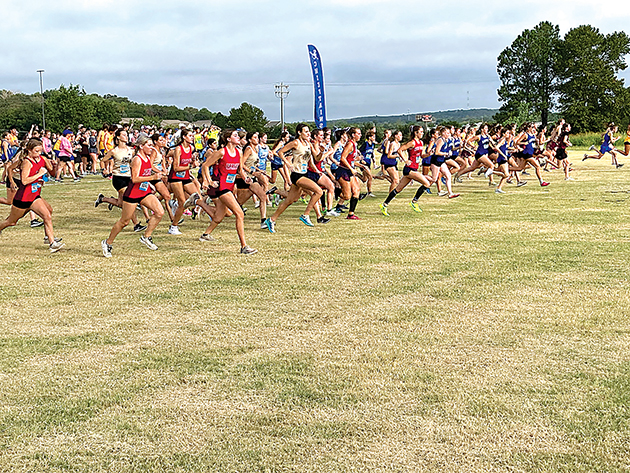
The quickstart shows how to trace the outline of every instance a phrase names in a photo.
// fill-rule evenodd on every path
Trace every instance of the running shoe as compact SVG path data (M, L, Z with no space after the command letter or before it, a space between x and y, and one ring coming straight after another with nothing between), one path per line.
M81 178L77 176L77 178L76 176L73 180L74 183L77 183L81 181Z
M460 178L462 177L456 177L455 180L457 183L463 183L462 179Z
M245 246L241 248L240 253L243 254L248 255L255 254L259 251L248 246Z
M542 186L540 187L545 187L549 185L550 184L549 182L545 182L543 181L540 185Z
M31 228L35 228L40 227L44 225L44 222L38 219L33 219L32 221L31 219L30 226Z
M425 194L426 193L430 195L432 194L432 190L431 192L430 188L428 188L425 190Z
M340 214L337 210L333 209L329 210L328 210L325 215L327 217L338 217Z
M49 249L50 253L55 253L59 251L64 245L65 244L60 241L55 241L49 245Z
M44 236L43 240L45 244L49 245L49 240L48 236ZM59 238L55 237L54 240L56 242L61 242L62 240L62 238Z
M268 195L274 194L277 189L278 189L277 186L273 186L273 187L269 189L266 193Z
M158 246L153 242L152 237L147 237L143 236L139 238L140 242L147 246L150 250L157 250Z
M528 181L521 181L517 183L517 187L521 187L527 184Z
M100 193L97 198L94 204L95 207L98 207L103 201L104 195L101 193Z
M320 224L325 224L329 222L330 222L330 218L327 218L323 216L317 219L317 222Z
M488 169L484 166L481 166L478 172L477 171L477 175L480 175L486 172L487 170Z
M520 173L523 175L531 175L526 171L524 170Z
M281 199L279 195L274 193L273 198L272 206L277 207L279 204Z
M275 222L273 221L269 218L268 217L265 221L266 226L270 233L275 233Z
M589 151L591 151L595 150L595 146L593 145L592 144L589 148Z
M493 168L489 168L484 174L486 178L489 178L493 173Z
M146 230L147 226L140 223L139 223L134 226L134 232L141 232L145 230Z
M299 218L299 220L307 226L312 227L315 225L311 222L310 217L309 215L301 215Z
M109 203L108 205L108 209L110 212L113 208L113 204Z
M441 181L445 186L446 184L446 179L447 178L443 177L442 176Z
M620 168L624 166L624 163L619 163L621 164L617 164L616 167L616 168Z
M495 185L497 184L493 181L492 181L488 183L489 187L497 186Z
M378 205L380 206L379 207L381 211L381 213L385 216L390 216L389 212L388 214L387 206L382 203Z
M104 257L109 258L113 257L112 256L112 245L109 245L106 240L102 240L101 244Z
M169 200L169 204L171 208L173 213L177 212L179 205L178 201L174 199Z
M495 193L500 194L505 194L506 192L501 189L497 188L496 190L495 188Z
M569 176L570 177L566 177L565 180L568 181L574 181L575 179Z
M359 197L359 201L363 200L367 195L367 193L360 193Z
M178 226L172 225L169 227L168 234L173 235L180 235L183 233L179 230Z
M267 227L265 220L263 220L260 225L260 229L264 230L268 228Z
M184 216L192 216L192 212L188 209L186 209L183 213Z
M585 161L587 159L587 155L585 152L583 159L582 157L582 161Z
M177 225L181 225L184 221L184 219L185 218L181 217Z
M370 191L367 195L369 197L374 198L377 196L371 192Z
M419 206L417 202L412 201L410 204L411 208L416 212L421 213L422 211L422 210Z
M357 216L353 214L352 215L348 215L346 218L346 219L355 220L359 220L361 219Z
M195 205L197 200L201 198L200 197L199 194L195 192L196 193L191 194L184 203L184 208L187 209Z
M438 191L438 196L444 196L448 194L448 192L446 191L440 191L439 193Z
M255 208L259 208L260 206L260 201L256 201L255 204Z
M199 241L202 242L207 242L216 241L212 236L212 235L204 233L199 237Z
M449 197L447 198L451 199L459 197L462 194L456 193L449 195Z

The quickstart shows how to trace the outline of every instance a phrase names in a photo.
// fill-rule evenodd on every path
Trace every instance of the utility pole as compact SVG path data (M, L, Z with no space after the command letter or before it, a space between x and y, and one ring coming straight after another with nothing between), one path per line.
M40 91L41 95L42 115L42 128L43 126L42 132L46 130L45 117L44 101L43 90L43 75L44 70L36 70L39 74L40 78Z
M275 93L276 97L280 98L281 110L281 132L284 131L284 101L285 97L289 95L289 85L282 83L275 85Z

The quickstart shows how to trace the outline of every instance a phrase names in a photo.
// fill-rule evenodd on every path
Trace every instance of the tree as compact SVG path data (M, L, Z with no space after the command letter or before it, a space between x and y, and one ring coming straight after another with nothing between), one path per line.
M229 126L236 128L243 128L249 131L261 131L266 130L268 120L265 116L263 110L248 103L244 102L237 108L231 108L228 120Z
M630 39L625 32L616 32L606 35L600 33L598 29L588 25L583 25L569 31L564 38L559 63L563 82L560 88L560 102L563 115L570 124L578 131L598 131L609 122L626 118L629 104L628 90L624 86L624 81L616 76L619 71L627 68L624 56L630 53Z
M516 38L512 44L501 52L498 58L497 72L501 81L501 86L498 90L499 99L504 103L497 117L506 120L521 118L524 110L527 121L539 118L542 123L546 125L548 121L549 113L555 106L558 90L559 82L557 62L561 43L559 32L559 27L545 21L530 30L526 29Z

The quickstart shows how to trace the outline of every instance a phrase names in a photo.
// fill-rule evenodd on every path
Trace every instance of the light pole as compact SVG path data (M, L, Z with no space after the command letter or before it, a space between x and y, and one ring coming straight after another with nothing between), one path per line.
M42 124L43 128L42 132L46 130L45 117L44 103L43 88L43 76L42 74L46 71L42 70L36 70L39 74L40 78L40 91L41 95L42 115Z
M280 98L281 106L281 132L284 131L284 101L285 97L289 95L289 85L282 83L275 85L275 93L276 97Z

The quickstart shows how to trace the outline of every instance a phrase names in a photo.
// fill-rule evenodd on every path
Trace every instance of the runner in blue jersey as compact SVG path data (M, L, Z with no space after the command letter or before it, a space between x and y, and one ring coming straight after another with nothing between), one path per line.
M587 159L601 159L602 156L607 153L610 153L612 160L611 164L619 168L623 166L623 164L618 163L616 156L617 149L616 151L614 143L620 138L613 135L618 132L618 126L613 123L609 123L607 129L602 138L602 143L599 150L596 155L588 155L585 153L582 161L585 161ZM594 146L591 146L590 150L594 150Z
M449 143L450 135L450 128L446 127L439 128L439 135L440 135L436 141L434 153L431 159L431 177L430 182L437 183L441 175L444 176L446 183L447 191L449 199L459 197L460 193L454 193L452 189L451 174L446 161L450 154L450 147Z
M368 131L366 135L366 139L359 149L362 156L358 163L359 168L362 172L359 176L362 182L366 183L367 189L367 196L371 197L375 197L372 191L373 177L371 171L374 158L374 152L376 145L376 133L373 131Z
M455 179L460 182L459 177L475 170L482 166L486 166L486 177L488 177L492 174L494 166L488 155L489 153L489 148L491 140L489 133L489 129L488 124L481 124L480 131L477 137L478 142L476 151L474 156L474 160L472 164L466 168L461 170L456 174Z
M380 163L384 171L384 173L390 182L390 186L389 191L391 192L398 184L400 180L397 167L398 159L398 150L400 147L400 143L402 139L402 132L398 130L392 133L391 137L387 140L387 144L381 157Z
M517 148L521 149L521 151L514 155L520 159L520 165L509 170L518 172L523 171L528 164L534 168L537 177L541 186L545 187L550 184L542 179L542 173L541 168L537 160L534 156L534 143L536 143L536 125L533 123L526 123L523 127L523 131L515 138L514 143Z

